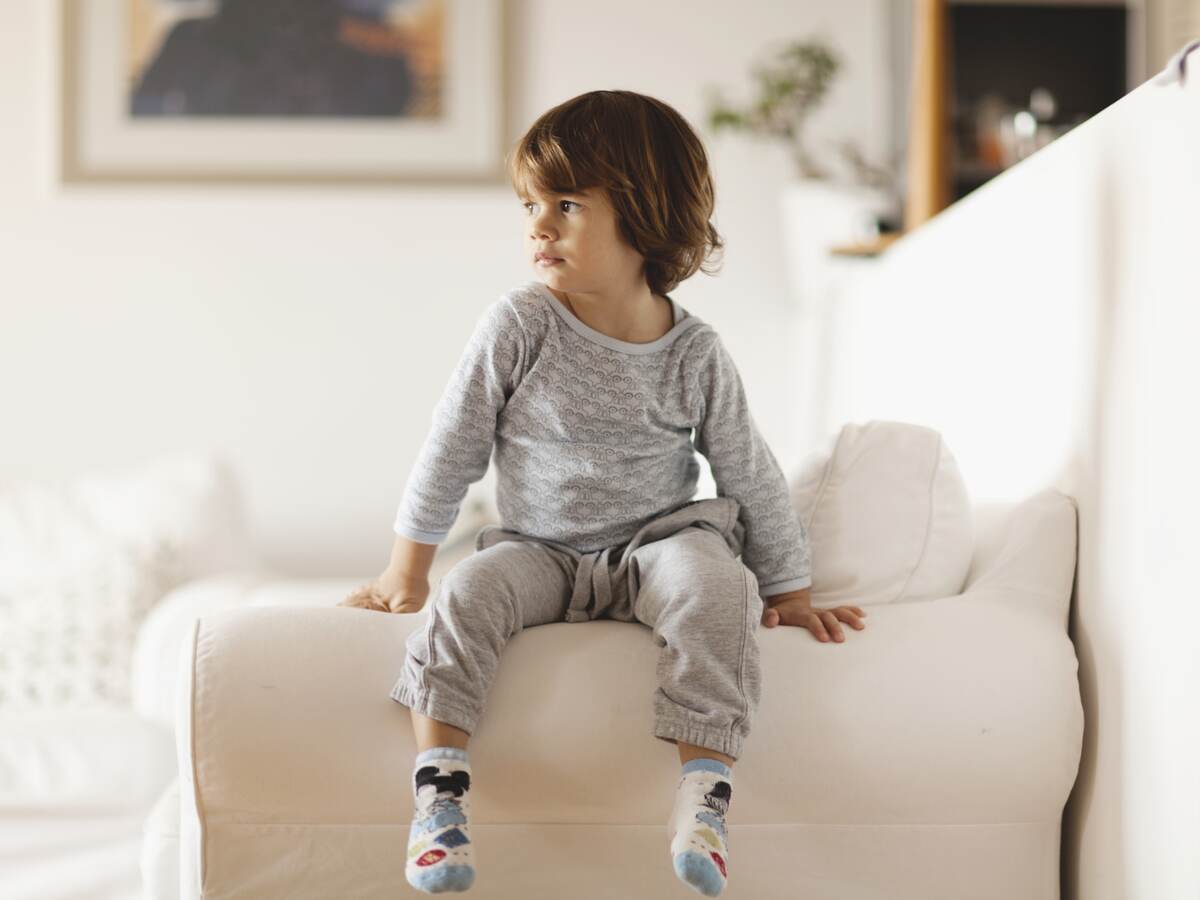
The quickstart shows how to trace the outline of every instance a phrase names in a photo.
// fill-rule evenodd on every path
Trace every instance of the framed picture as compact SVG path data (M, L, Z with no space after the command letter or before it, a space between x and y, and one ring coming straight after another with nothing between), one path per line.
M507 183L503 164L508 121L507 24L503 0L62 0L61 178L65 182L194 181L254 183Z

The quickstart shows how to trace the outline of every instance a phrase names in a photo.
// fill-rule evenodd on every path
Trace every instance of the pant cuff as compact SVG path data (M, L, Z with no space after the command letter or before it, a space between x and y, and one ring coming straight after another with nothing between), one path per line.
M679 741L722 753L736 759L742 755L744 736L736 732L731 734L728 729L716 729L698 724L668 720L658 720L655 724L654 736L672 743Z
M402 680L398 680L390 692L390 698L400 704L425 716L461 729L469 735L474 733L480 714L468 710L454 702L446 700L433 691L419 691Z

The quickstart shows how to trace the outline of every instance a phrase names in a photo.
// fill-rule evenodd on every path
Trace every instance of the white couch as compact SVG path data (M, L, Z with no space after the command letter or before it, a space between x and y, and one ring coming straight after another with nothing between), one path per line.
M911 588L929 575L951 518L930 477L924 497L911 490L915 469L894 468L907 480L876 510L850 506L864 466L888 475L892 460L858 453L843 439L807 480L826 506L809 524L814 545L830 549L832 521L919 514L922 537L899 592L872 594L864 632L848 628L845 643L818 643L805 628L759 629L764 688L755 726L736 768L737 790L730 814L730 898L1046 899L1059 897L1060 816L1077 774L1083 730L1075 651L1066 630L1075 567L1076 507L1071 498L1052 488L1015 502L969 509L974 539L956 591L922 596ZM403 615L335 607L356 582L315 579L248 583L218 579L186 586L156 611L162 686L177 676L178 693L157 696L153 716L177 723L179 775L146 821L143 868L149 898L309 898L417 895L404 879L414 745L408 712L389 698L409 632L421 626L437 591L419 614ZM679 764L675 749L651 736L656 650L648 628L601 620L530 628L512 639L471 747L478 878L470 893L481 898L683 896L689 893L670 870L666 826ZM876 554L847 534L843 550L869 563ZM814 559L814 605L822 606L823 567Z
M38 685L46 696L35 704L11 695L0 702L0 899L18 900L135 900L145 893L138 866L147 815L178 772L173 723L150 714L154 699L174 687L160 683L161 669L152 659L162 642L153 611L133 630L145 607L177 586L242 568L241 587L272 577L257 561L246 538L241 500L231 468L217 456L185 453L60 481L5 483L0 491L0 604L6 605L0 620L0 661L6 686ZM49 639L57 630L74 663L57 667L35 657L61 645ZM62 605L34 606L64 591ZM93 656L107 651L113 659L102 667ZM123 699L103 694L119 683ZM68 687L66 701L56 699L57 687ZM92 677L100 686L74 683Z
M94 543L80 555L104 576L124 569L105 570L104 554L132 554L146 561L145 585L168 585L135 632L130 657L113 664L128 671L128 703L90 708L47 706L36 708L0 703L0 900L137 900L157 888L144 880L145 859L158 860L166 839L177 858L178 838L146 827L148 821L158 822L178 772L174 722L175 664L180 639L191 623L190 612L241 606L257 587L277 583L280 576L261 563L250 538L241 491L231 466L219 457L203 452L168 455L59 481L4 484L0 493L0 603L28 603L30 599L8 594L22 583L15 570L27 554L40 553L44 565L79 541ZM434 577L468 550L472 531L487 520L487 507L468 504L433 566ZM121 582L87 588L89 568L61 581L76 592L73 601L85 606L118 600ZM16 634L0 634L0 649L19 647L32 636L22 633L20 615L0 616L0 629L16 626ZM87 609L56 625L43 621L43 628L88 626ZM81 667L51 673L53 682L78 678ZM26 661L0 652L0 667ZM21 683L11 670L0 682Z

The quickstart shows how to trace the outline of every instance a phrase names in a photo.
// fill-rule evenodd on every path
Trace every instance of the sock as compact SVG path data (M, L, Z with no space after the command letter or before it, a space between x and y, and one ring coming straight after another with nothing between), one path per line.
M719 760L701 757L683 764L669 829L671 836L670 850L676 875L685 883L705 896L717 896L724 888L727 881L728 841L725 819L732 793L732 769Z
M475 875L473 847L469 834L471 768L466 750L452 747L434 747L420 753L415 760L413 779L414 816L410 829L405 875L411 886L426 892L465 891L472 885Z

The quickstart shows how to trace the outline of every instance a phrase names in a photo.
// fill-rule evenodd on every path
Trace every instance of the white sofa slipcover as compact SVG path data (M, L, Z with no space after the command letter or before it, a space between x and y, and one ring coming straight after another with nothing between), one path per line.
M1083 726L1075 651L1065 631L1075 565L1076 509L1072 498L1050 488L1014 504L982 506L972 512L975 543L963 590L954 596L870 606L866 631L848 629L845 643L820 643L800 627L759 629L764 694L745 752L736 765L737 790L730 814L730 878L724 896L735 898L1057 898L1061 812L1078 772ZM170 831L178 830L180 898L382 897L414 892L404 879L414 742L407 710L389 699L408 634L429 614L401 615L335 607L354 581L302 580L271 583L249 593L243 606L199 617L180 648L176 722L181 781L146 825L163 865L157 884L171 881ZM675 749L651 736L656 655L648 628L600 619L580 627L559 623L526 630L512 638L472 743L476 897L663 896L687 894L670 868L666 828L679 764Z

